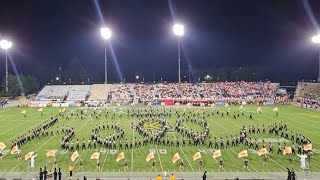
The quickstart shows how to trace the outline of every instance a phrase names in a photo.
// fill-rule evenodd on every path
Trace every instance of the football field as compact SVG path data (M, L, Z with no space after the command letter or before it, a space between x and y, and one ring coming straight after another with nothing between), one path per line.
M244 116L241 115L234 120L233 113L238 114L240 106L230 105L228 108L221 106L203 108L199 107L176 106L172 107L164 106L150 106L154 108L165 109L168 113L171 108L172 116L160 117L170 123L169 128L164 137L174 140L174 146L159 144L150 144L126 150L120 150L117 139L117 149L107 149L103 146L89 149L81 150L81 145L83 138L86 143L91 136L92 129L107 123L111 126L112 122L124 127L125 133L122 142L143 139L141 135L131 126L136 124L140 117L131 117L131 111L132 107L113 106L97 109L98 116L93 115L94 108L89 108L82 119L76 115L79 108L66 108L64 112L59 115L60 108L44 108L40 113L37 108L19 108L15 107L0 109L0 141L6 144L0 163L0 171L4 177L9 172L25 172L30 171L29 166L30 160L24 160L25 154L29 152L36 154L34 171L38 171L40 167L47 166L47 169L52 170L54 157L46 157L46 153L51 150L56 150L57 165L63 172L67 172L69 164L73 166L75 173L83 170L78 170L80 159L83 159L84 172L96 172L96 160L89 159L94 152L100 152L99 162L102 172L124 172L124 160L116 161L117 156L120 152L124 152L125 158L128 162L128 172L148 172L152 171L163 172L180 172L179 167L180 159L175 163L171 162L173 155L178 152L184 163L183 172L202 172L206 170L210 172L218 172L220 157L216 158L211 157L214 150L214 137L223 138L226 142L226 136L231 140L231 135L238 136L242 126L250 127L259 125L261 133L248 134L248 137L259 140L259 149L262 148L262 139L268 144L272 142L274 152L269 154L268 166L263 166L263 156L259 156L255 150L242 144L222 149L221 152L225 167L219 172L285 172L287 167L300 171L300 159L296 154L291 164L287 155L277 155L278 141L283 148L285 142L287 146L292 146L291 137L291 132L300 134L311 140L313 148L309 169L313 172L320 172L320 112L293 106L278 105L274 106L261 106L262 113L257 112L258 105L244 105ZM213 142L213 147L209 147L209 137L204 145L188 146L188 139L185 146L182 145L182 140L187 138L175 131L175 125L178 118L176 113L177 109L182 119L183 112L195 114L195 117L205 118L209 126L209 135ZM19 148L22 153L22 161L17 161L17 154L10 154L11 141L54 116L58 116L59 121L49 128L49 135L31 141ZM79 157L74 161L69 160L73 152L61 150L62 134L56 131L67 126L74 127L75 137L71 140L75 145L78 138L80 144ZM268 133L268 125L282 122L286 122L289 134L288 139ZM205 128L198 122L183 121L182 126L196 132L202 132ZM238 158L238 153L244 150L248 150L249 169L243 169L243 158ZM145 123L143 127L151 131L157 131L161 125L156 122ZM98 136L103 137L116 134L111 128L101 129ZM194 161L193 156L196 152L200 152L204 163L202 168L199 164L199 159ZM149 152L154 152L154 158L146 163L146 158ZM273 110L276 106L278 110L278 118ZM69 120L65 117L70 116L72 110L74 115ZM176 139L180 140L180 146L176 147ZM155 169L151 169L153 160L156 164ZM266 133L262 133L263 124L266 128ZM253 119L249 119L249 112L252 112ZM143 109L150 108L149 106L138 106ZM21 113L24 109L26 111L25 116ZM230 117L225 112L229 110ZM126 114L129 107L130 114ZM115 114L113 120L111 114ZM107 116L105 111L109 112Z

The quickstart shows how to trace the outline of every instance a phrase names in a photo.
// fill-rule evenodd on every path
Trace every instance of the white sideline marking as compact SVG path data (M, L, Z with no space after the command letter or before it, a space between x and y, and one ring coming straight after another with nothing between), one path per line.
M158 150L157 146L156 144L156 148L159 160L162 172L163 172L163 168L162 163L160 158L160 154Z

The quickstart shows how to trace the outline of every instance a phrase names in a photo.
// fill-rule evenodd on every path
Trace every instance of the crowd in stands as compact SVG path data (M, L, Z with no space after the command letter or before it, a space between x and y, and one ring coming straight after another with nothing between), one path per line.
M140 101L146 101L152 99L153 99L154 89L154 85L150 84L136 84L135 86L134 84L134 89L136 98Z
M133 99L131 91L131 84L114 84L112 85L111 96L111 101L114 102L127 102L132 100Z
M297 101L300 103L301 107L315 109L319 109L320 107L320 83L300 83L299 82L297 90L298 89L300 90L297 95L298 96Z
M76 86L67 85L53 86L45 86L36 97L36 100L64 100L68 101L77 100L102 101L126 103L129 103L135 100L139 102L149 102L155 100L171 99L180 100L191 100L230 101L240 102L244 100L247 101L251 101L256 100L265 102L274 100L279 85L267 82L224 82L202 83L170 83L148 84L127 84L129 83L113 84L76 85Z
M91 90L91 96L90 94L89 100L94 101L107 101L108 97L108 94L111 88L111 85L109 84L93 84Z

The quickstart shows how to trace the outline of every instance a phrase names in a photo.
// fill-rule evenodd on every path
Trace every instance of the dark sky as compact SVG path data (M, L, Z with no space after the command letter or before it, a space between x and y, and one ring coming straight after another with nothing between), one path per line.
M317 77L318 53L316 46L310 42L310 37L317 32L308 15L303 5L303 1L287 0L176 0L171 2L176 20L185 24L185 35L182 40L183 52L183 71L187 70L187 61L191 64L194 71L207 69L215 66L222 67L245 66L254 67L258 66L269 67L276 74L290 74L293 78L298 72L312 78ZM19 72L39 76L38 69L45 69L45 76L39 78L56 75L59 66L66 67L71 58L77 58L92 76L95 81L103 81L104 43L98 31L102 24L93 0L0 0L0 38L7 37L13 41L14 45L10 52ZM119 77L113 61L117 61L122 75L129 80L133 78L136 73L141 72L145 79L150 81L161 76L169 80L177 80L177 39L172 32L172 26L174 19L167 0L98 0L105 23L114 31L111 42L116 59L111 56L111 52L108 50L110 81L118 81ZM320 1L308 1L317 21L320 17ZM4 76L4 53L0 53L0 76Z

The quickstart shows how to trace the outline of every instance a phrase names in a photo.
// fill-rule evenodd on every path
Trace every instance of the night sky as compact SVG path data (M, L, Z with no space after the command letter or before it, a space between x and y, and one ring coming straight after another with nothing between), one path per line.
M114 31L110 42L115 54L113 58L108 47L109 71L109 81L120 81L120 77L114 62L117 61L121 75L129 81L133 81L135 74L142 74L147 82L162 77L166 80L171 81L177 80L177 37L173 35L172 26L175 21L185 24L185 34L182 40L182 69L183 73L187 72L188 63L192 66L192 72L205 71L213 67L267 67L271 70L269 79L277 81L283 76L292 81L302 77L312 79L317 77L318 69L318 49L316 45L311 43L310 37L317 33L316 23L312 23L311 16L317 21L320 17L320 1L306 1L310 7L313 15L309 16L303 1L287 0L178 0L173 1L161 0L98 0L98 9L93 0L0 0L0 38L9 38L14 44L10 53L19 73L36 75L42 82L47 82L58 73L58 67L62 65L62 72L71 59L76 58L85 67L93 81L102 82L104 77L104 42L100 36L99 29L104 23ZM2 50L0 54L0 77L4 77L4 63L5 55ZM102 20L99 14L99 7L102 13ZM63 81L67 81L67 77L63 77ZM9 72L13 73L11 65Z

